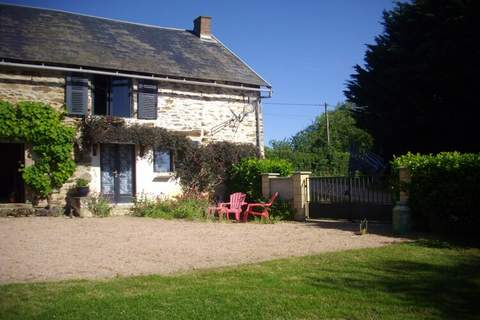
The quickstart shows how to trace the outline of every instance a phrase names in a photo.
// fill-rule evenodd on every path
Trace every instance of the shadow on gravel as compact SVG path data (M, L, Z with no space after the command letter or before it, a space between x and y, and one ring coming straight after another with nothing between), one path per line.
M341 230L355 233L359 233L360 229L360 222L353 222L345 220L318 220L316 221L306 222L307 226L314 228L315 227L326 229L330 229ZM394 237L391 224L376 223L370 222L368 224L368 233L373 234L385 236L389 236ZM418 238L418 236L413 236L410 238L414 239ZM402 238L406 238L403 235Z

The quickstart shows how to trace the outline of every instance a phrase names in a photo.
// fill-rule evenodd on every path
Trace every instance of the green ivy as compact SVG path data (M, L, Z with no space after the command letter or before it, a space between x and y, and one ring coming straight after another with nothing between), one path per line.
M103 143L126 143L135 144L145 148L154 148L159 146L165 149L171 150L174 158L177 159L183 158L185 154L195 147L192 141L183 134L176 132L167 130L163 128L137 124L132 124L128 125L124 119L116 117L93 116L84 118L82 129L82 143L85 150L89 150L90 146Z
M64 113L55 111L52 107L44 103L28 101L20 102L14 105L6 101L0 100L0 138L31 144L31 150L35 160L33 165L26 167L22 169L22 176L26 185L32 190L35 195L41 198L48 198L54 190L60 188L74 172L75 166L73 159L73 143L75 135L75 129L63 123Z
M411 181L407 186L401 186L409 191L409 204L413 212L416 221L428 226L431 230L443 232L462 232L475 230L480 222L480 153L443 152L435 155L425 155L409 153L395 158L392 162L393 168L405 167L409 169L411 176Z

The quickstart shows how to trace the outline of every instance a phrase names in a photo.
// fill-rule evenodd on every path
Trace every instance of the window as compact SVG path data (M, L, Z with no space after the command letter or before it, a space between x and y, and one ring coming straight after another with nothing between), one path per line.
M152 81L144 80L140 80L138 86L138 119L157 119L157 86L156 82Z
M88 78L84 77L80 75L76 75L72 76L66 76L66 104L69 115L85 115L87 111L88 99Z
M170 150L159 149L155 149L154 152L154 172L165 172L163 173L172 172L173 170L173 162Z
M131 117L132 112L131 107L131 81L125 78L101 76L97 75L93 78L94 112L95 115L107 115L121 117Z

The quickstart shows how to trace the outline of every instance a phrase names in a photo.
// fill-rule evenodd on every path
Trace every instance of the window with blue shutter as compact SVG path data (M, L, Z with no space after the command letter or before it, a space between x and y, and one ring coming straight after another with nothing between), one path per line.
M67 110L70 115L84 115L87 113L88 105L88 78L80 76L66 76L66 100Z
M138 119L157 119L157 83L153 81L144 80L140 80L138 86Z

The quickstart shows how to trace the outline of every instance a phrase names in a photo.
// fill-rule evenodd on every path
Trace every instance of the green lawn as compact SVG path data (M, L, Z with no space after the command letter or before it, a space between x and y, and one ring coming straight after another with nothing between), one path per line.
M115 279L103 281L70 281L50 283L4 285L0 287L0 319L228 319L463 319L480 319L480 249L458 247L437 241L418 241L414 243L387 246L383 248L356 250L299 258L286 259L245 266L202 271L172 276L149 276Z

